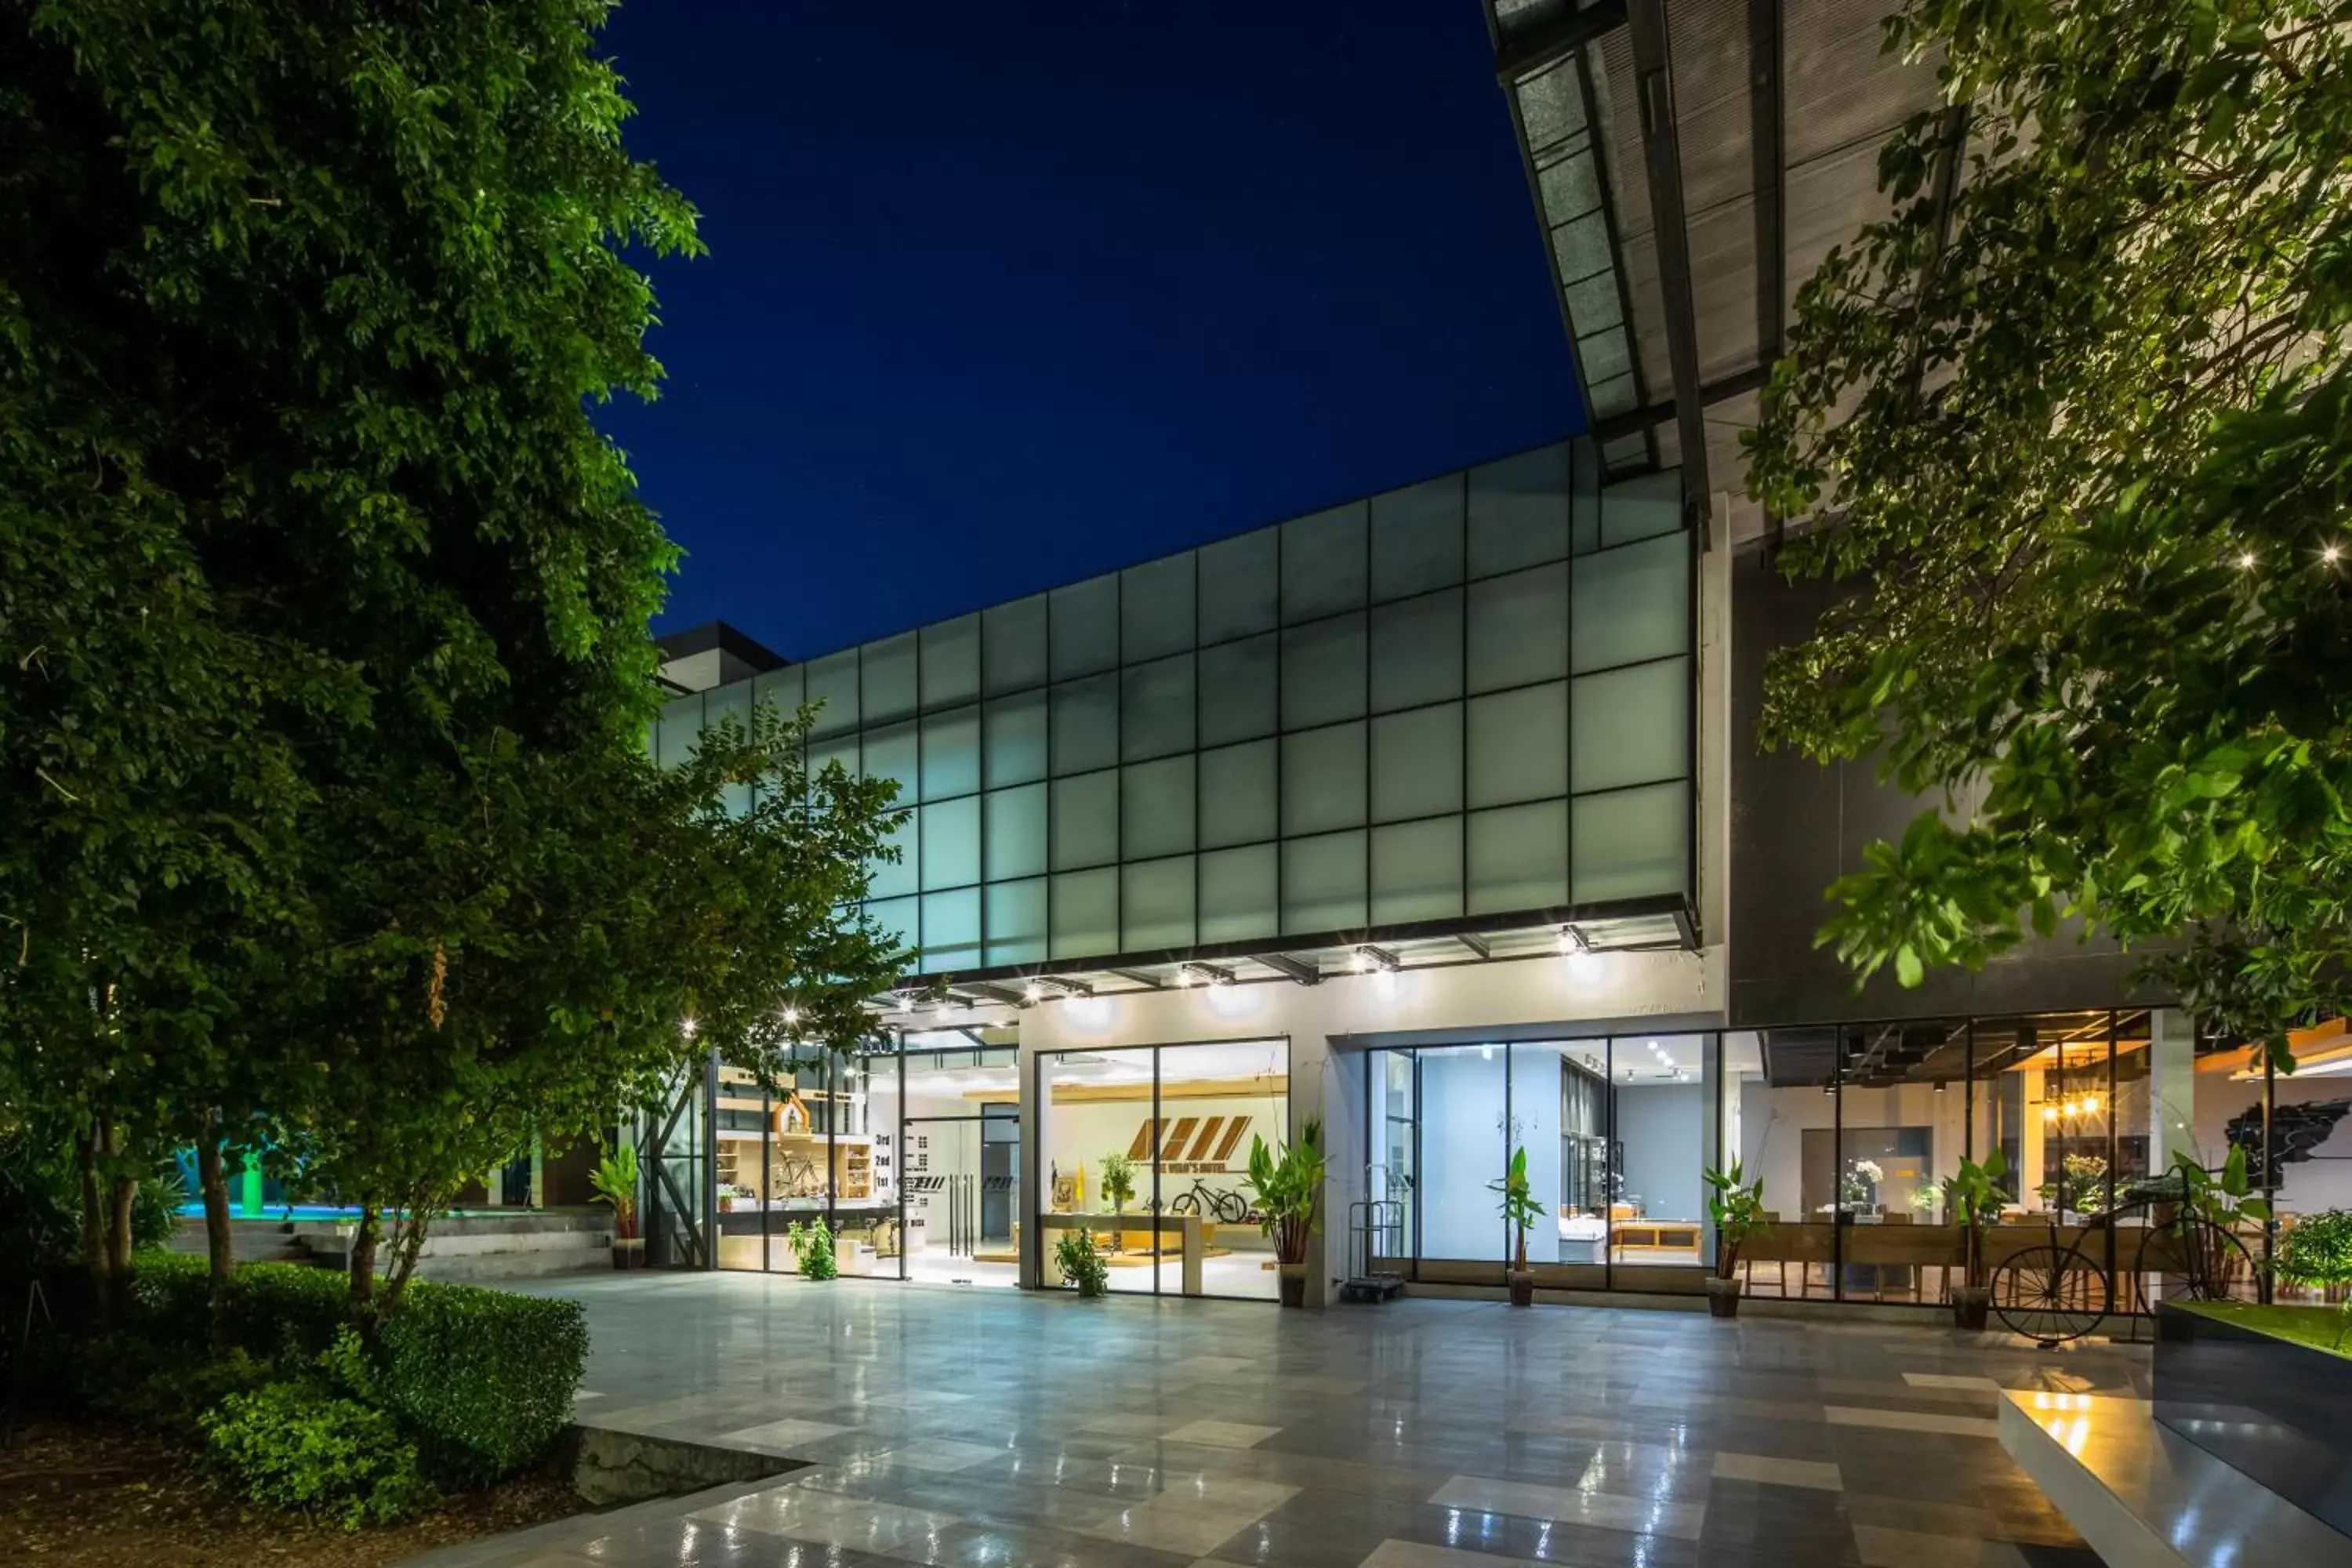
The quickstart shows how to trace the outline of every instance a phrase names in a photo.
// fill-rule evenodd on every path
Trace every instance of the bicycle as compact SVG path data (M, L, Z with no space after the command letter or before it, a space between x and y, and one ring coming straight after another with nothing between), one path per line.
M2116 1219L2127 1211L2165 1206L2164 1200L2151 1199L2119 1205L2116 1210L2084 1217L2075 1240L2061 1243L2059 1221L2048 1222L2049 1240L2020 1249L1997 1266L1990 1281L1992 1310L2008 1328L2047 1350L2090 1335L2116 1308L2102 1246L2095 1256L2084 1249L2096 1235L2123 1239ZM2128 1279L2133 1313L2147 1317L2162 1300L2219 1300L2231 1299L2238 1288L2256 1278L2252 1258L2234 1229L2192 1211L2179 1210L2168 1218L2151 1223L2140 1237L2126 1271L2118 1256L2118 1281ZM2167 1281L2178 1281L2179 1289L2167 1292Z
M1241 1194L1210 1187L1197 1176L1192 1186L1167 1202L1168 1212L1181 1215L1205 1214L1219 1223L1236 1225L1246 1223L1251 1217L1249 1205Z

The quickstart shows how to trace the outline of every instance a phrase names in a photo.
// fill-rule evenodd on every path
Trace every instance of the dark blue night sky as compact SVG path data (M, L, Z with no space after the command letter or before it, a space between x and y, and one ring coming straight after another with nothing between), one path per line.
M640 110L629 139L701 208L710 257L656 268L664 321L652 340L671 377L662 401L604 415L687 559L658 630L721 618L798 658L1557 437L1579 425L1570 363L1476 0L1255 0L1249 4L994 6L632 0L605 36Z

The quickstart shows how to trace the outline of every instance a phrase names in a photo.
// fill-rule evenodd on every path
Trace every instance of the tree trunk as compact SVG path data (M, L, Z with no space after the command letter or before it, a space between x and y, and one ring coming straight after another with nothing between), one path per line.
M208 1117L197 1145L197 1163L205 1227L213 1300L216 1311L224 1302L235 1274L236 1267L227 1187L223 1153L217 1140L217 1117Z
M110 1231L107 1240L110 1320L119 1322L126 1314L130 1303L131 1268L133 1237L132 1216L138 1184L132 1177L117 1175L112 1183L110 1208Z
M431 1193L420 1191L412 1194L405 1214L395 1225L382 1311L388 1315L397 1310L424 1245L436 1202Z
M381 1230L381 1207L371 1198L362 1198L360 1218L349 1254L350 1299L357 1307L369 1308L373 1306L377 1254Z
M101 1124L76 1136L75 1148L81 1191L83 1255L89 1279L92 1301L101 1331L113 1328L116 1298L108 1277L109 1251L105 1231L107 1208L99 1173L99 1159L105 1132Z

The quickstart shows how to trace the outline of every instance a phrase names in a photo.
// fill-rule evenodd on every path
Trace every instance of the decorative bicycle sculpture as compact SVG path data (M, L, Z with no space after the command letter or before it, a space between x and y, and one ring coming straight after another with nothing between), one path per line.
M1212 1187L1197 1177L1192 1185L1165 1201L1169 1213L1181 1215L1203 1214L1220 1223L1236 1225L1247 1223L1252 1217L1248 1203L1242 1194Z
M2268 1205L2250 1196L2242 1148L2235 1148L2218 1174L2182 1155L2165 1176L2137 1184L2111 1212L2084 1215L2071 1242L2063 1238L2058 1219L2048 1222L2049 1240L2017 1251L1996 1266L1990 1281L1992 1310L2008 1328L2046 1349L2085 1337L2116 1309L2106 1264L2110 1245L2114 1249L2116 1286L2129 1292L2126 1310L2147 1316L2158 1301L2229 1300L2258 1282L2257 1266L2239 1233L2239 1223L2268 1224ZM2145 1230L2126 1231L2115 1223L2123 1215L2143 1211L2149 1216ZM2126 1258L2124 1247L2136 1239Z

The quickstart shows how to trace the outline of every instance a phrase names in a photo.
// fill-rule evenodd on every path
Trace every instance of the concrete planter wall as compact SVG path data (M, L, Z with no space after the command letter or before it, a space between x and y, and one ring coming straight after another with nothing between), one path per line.
M2287 1341L2166 1303L2159 1307L2155 1361L2155 1416L2163 1426L2343 1532L2352 1537L2352 1360Z

